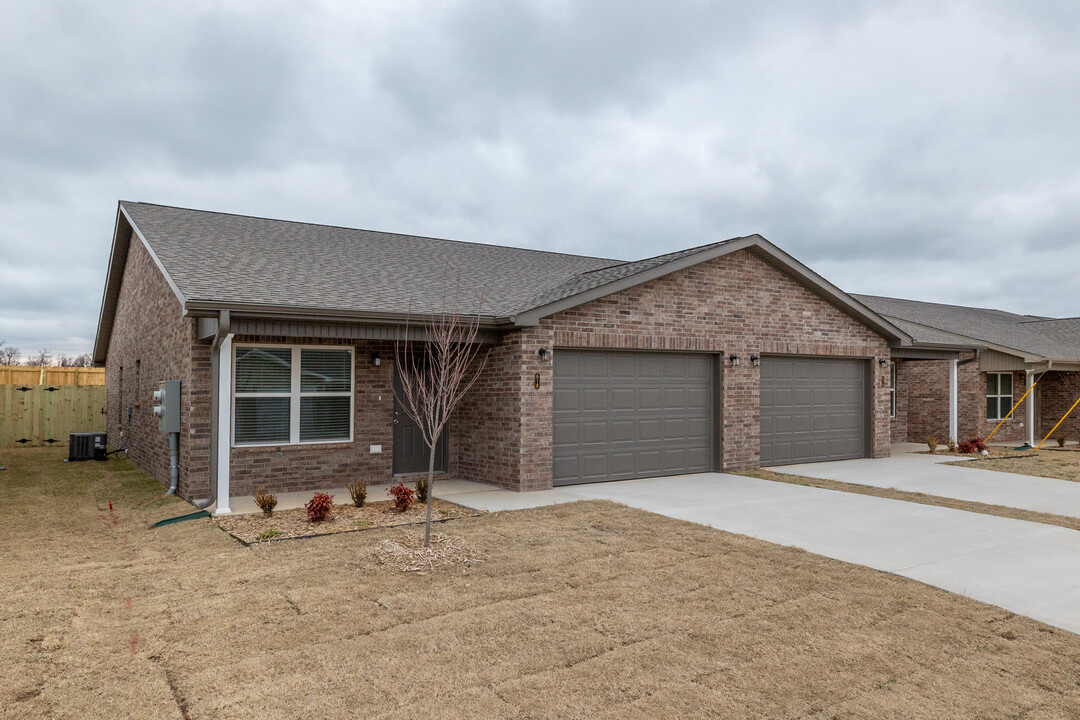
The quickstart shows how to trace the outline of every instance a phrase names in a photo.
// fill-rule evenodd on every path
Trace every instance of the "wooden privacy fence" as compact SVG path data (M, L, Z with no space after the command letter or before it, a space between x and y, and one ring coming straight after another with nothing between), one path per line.
M0 448L44 446L58 444L67 445L69 434L73 432L102 432L106 430L106 387L102 384L92 385L0 384Z
M66 385L105 385L105 368L42 366L0 366L0 385L6 384L19 385L51 385L55 386Z

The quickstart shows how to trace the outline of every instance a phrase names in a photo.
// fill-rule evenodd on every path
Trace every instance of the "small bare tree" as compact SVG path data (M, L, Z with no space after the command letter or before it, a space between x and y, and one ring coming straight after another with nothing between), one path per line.
M395 386L394 391L401 408L418 426L429 453L428 490L426 507L425 548L430 546L431 522L435 454L438 441L457 405L479 377L486 363L487 353L477 341L483 295L477 295L477 315L463 315L460 308L460 279L455 285L453 296L449 296L449 268L446 270L441 311L433 311L425 323L426 339L414 342L409 339L410 324L407 320L403 336L395 341L395 355L400 388Z
M50 366L52 363L53 357L50 350L43 348L38 353L27 358L26 363L27 366Z
M0 365L18 365L21 357L21 353L19 348L7 344L5 340L0 337Z

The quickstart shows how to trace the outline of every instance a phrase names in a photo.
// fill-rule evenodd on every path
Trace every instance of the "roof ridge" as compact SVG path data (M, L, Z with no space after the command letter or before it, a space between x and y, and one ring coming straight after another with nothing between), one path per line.
M1072 317L1056 318L1041 318L1037 317L1030 320L1024 320L1019 322L1018 324L1030 324L1076 320L1080 320L1080 316L1070 316Z
M133 204L212 215L218 215L273 222L358 232L362 232L456 244L513 249L519 251L574 258L609 261L615 265L631 262L617 259L514 246L501 244L443 238L433 236L360 228L322 223L316 223L255 215L185 207L138 201L120 200L120 204Z
M918 300L888 296L874 295L862 293L849 293L855 297L862 297L913 303L925 305L933 305L943 307L964 309L1000 313L1020 317L1032 317L1031 315L1004 310L997 308L982 307L971 305L964 305L931 301Z

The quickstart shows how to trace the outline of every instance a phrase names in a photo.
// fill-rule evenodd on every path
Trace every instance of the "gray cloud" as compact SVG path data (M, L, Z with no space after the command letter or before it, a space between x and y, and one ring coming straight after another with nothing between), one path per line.
M0 33L0 132L0 335L26 350L44 345L72 354L90 349L118 198L633 259L731 236L759 231L845 289L1054 315L1079 315L1076 287L1080 143L1073 128L1080 96L1080 57L1075 50L1080 10L1058 3L996 4L651 2L369 3L362 5L203 1L179 4L41 2L13 4Z

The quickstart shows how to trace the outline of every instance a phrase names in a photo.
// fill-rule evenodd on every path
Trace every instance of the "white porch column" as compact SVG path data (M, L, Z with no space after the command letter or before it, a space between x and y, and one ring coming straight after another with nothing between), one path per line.
M230 514L230 456L231 446L233 354L232 347L232 334L228 334L220 343L218 367L218 386L215 390L218 394L216 426L217 438L217 473L216 514Z
M1037 390L1032 389L1025 400L1026 409L1027 445L1035 447L1035 398ZM1026 371L1026 381L1025 390L1032 388L1032 384L1034 381L1034 371L1030 369Z
M949 438L958 442L958 359L951 359L949 369Z

